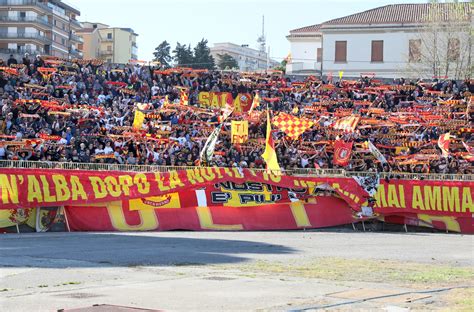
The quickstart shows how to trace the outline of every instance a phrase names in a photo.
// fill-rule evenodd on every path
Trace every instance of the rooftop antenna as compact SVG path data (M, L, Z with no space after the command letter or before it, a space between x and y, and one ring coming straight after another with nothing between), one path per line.
M265 32L264 23L265 25L264 15L262 15L262 32L261 36L257 39L257 41L259 44L259 48L260 52L266 53L266 43Z

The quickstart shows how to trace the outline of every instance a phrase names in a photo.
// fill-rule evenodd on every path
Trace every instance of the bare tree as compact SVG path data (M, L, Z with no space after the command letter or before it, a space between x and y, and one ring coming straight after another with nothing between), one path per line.
M412 75L422 78L444 77L457 80L464 79L468 79L472 77L473 69L472 50L473 52L473 19L472 10L474 6L474 0L467 2L462 2L456 1L441 3L437 0L431 0L429 4L427 12L421 22L422 26L416 36L409 42L408 70Z

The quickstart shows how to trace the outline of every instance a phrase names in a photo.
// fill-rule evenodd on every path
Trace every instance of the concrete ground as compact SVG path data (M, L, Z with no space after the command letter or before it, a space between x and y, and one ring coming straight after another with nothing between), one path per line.
M347 231L296 231L292 232L175 232L153 233L76 233L10 234L0 236L0 311L55 311L61 308L77 308L100 304L111 304L174 311L246 311L253 310L266 311L365 310L403 311L410 310L474 310L474 236L443 234L413 233L367 233Z

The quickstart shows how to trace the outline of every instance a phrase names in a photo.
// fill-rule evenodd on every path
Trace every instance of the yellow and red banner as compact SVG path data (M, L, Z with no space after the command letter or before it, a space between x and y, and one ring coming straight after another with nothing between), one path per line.
M165 173L142 173L111 171L54 170L50 169L12 169L2 169L0 176L0 210L10 212L1 214L6 218L16 217L12 222L4 222L6 227L18 221L16 210L29 208L65 206L71 229L77 231L93 230L98 231L155 230L189 229L194 230L274 230L312 228L352 223L360 217L360 213L368 204L370 196L361 184L353 177L304 177L277 175L236 168L200 168L185 170L171 170ZM473 221L474 205L473 199L474 181L445 181L382 179L373 194L375 201L373 208L374 216L389 222L423 225L457 232L474 233Z
M235 120L231 121L231 143L234 144L242 144L247 142L248 138L248 122L247 120L239 121L233 121Z
M240 94L240 92L234 100L231 93L227 92L200 92L198 98L198 103L201 107L214 109L218 109L227 107L231 107L236 112L245 112L249 111L252 105L252 95L248 93Z

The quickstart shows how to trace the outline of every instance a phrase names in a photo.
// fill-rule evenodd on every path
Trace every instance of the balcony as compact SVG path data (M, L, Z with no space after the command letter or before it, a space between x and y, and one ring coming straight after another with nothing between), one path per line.
M102 56L106 57L104 56L109 56L113 55L113 51L99 51L99 56L103 57Z
M49 27L53 26L52 25L46 18L32 17L18 17L0 16L0 23L36 23Z
M46 11L51 12L53 10L44 3L36 0L0 0L0 6L32 6L39 7Z
M80 28L79 29L83 28L82 24L78 21L74 19L71 19L70 21L72 26L76 28Z
M83 52L79 50L75 49L70 49L70 52L69 52L71 56L78 58L82 58L83 56Z
M75 42L83 43L83 38L79 36L72 33L70 35L70 40L77 41Z
M30 56L41 55L45 54L44 49L39 49L39 50L21 47L22 48L16 49L5 49L7 48L0 49L0 53L11 55L9 54L13 54L14 56L23 57L25 53L28 53Z
M0 40L5 39L16 39L25 40L29 39L36 40L49 44L53 43L52 42L51 38L46 37L45 35L41 35L38 33L16 33L0 32Z

